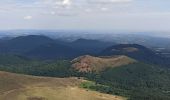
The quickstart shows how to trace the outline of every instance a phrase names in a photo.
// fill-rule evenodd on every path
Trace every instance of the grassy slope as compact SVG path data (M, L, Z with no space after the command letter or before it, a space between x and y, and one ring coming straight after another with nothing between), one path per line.
M42 77L38 77L23 75L13 74L4 72L0 72L0 100L43 100L123 100L125 99L121 97L104 94L93 91L88 91L78 87L82 80L80 80L73 78L58 78Z
M106 70L96 74L97 73L90 73L86 74L78 73L74 71L70 70L71 65L69 61L60 61L44 63L40 62L23 62L19 60L15 61L12 60L12 62L12 64L6 64L7 62L4 59L4 63L2 63L3 59L0 64L0 70L8 71L13 72L27 74L41 76L65 77L68 77L74 75L80 77L86 77L89 79L97 82L104 85L109 86L109 87L92 86L93 90L96 90L101 92L119 95L128 96L133 100L170 100L170 92L169 94L170 88L170 71L167 69L162 68L155 66L150 65L141 63L135 63L123 66L117 67L114 68L110 67ZM5 80L4 84L8 83L12 84L16 82L14 81ZM1 80L0 82L4 80L1 77L0 81ZM106 67L104 63L102 67ZM14 86L6 86L11 88ZM1 88L3 88L3 85L0 85ZM16 78L14 77L13 76L12 80ZM20 62L18 63L13 63L14 62ZM20 88L20 83L19 86ZM148 99L145 98L150 98Z

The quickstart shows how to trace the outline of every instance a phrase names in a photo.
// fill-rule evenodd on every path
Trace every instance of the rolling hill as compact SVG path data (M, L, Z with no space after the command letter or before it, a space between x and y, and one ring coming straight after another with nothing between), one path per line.
M85 77L90 80L96 82L95 84L103 84L101 85L95 86L90 84L85 88L88 88L105 93L109 93L109 94L125 96L131 100L168 100L170 99L168 90L169 92L170 73L169 75L170 70L167 68L160 67L156 65L151 64L147 64L139 61L134 60L126 56L114 56L110 58L107 56L99 58L99 57L86 56L82 56L82 57L77 58L72 61L73 63L72 67L77 71L79 72L78 77L79 75ZM121 52L134 52L138 51L138 49L133 47L128 47L128 50L126 47L125 51L124 50Z
M15 57L7 56L10 58L8 62L0 63L0 70L18 73L33 75L39 76L54 77L62 77L62 79L68 77L82 77L95 83L96 84L85 84L85 88L87 87L88 89L98 91L104 93L115 95L123 96L129 98L129 100L146 100L145 98L149 98L147 100L169 100L169 96L170 84L169 86L170 78L170 71L168 68L164 68L153 65L142 63L126 56L98 57L91 56L85 55L87 56L82 56L74 59L71 64L70 60L53 61L47 62L43 62L35 61L37 62L28 61L24 59L24 64L21 56L21 58L16 57L16 62L17 60L21 61L19 64L14 61ZM7 74L0 74L0 87L2 90L5 85L5 91L8 87L13 89L13 85L18 84L15 86L24 87L27 83L32 82L28 85L34 87L32 80L36 82L36 84L43 84L43 89L35 87L37 89L31 89L27 90L23 89L20 89L28 92L20 92L15 91L17 94L22 93L21 100L25 100L25 95L32 97L32 93L36 94L33 99L44 99L41 94L46 97L46 94L51 97L54 97L55 92L63 94L62 93L66 94L72 92L72 88L67 89L69 88L55 89L52 81L47 79L46 85L44 85L44 81L39 80L40 77L35 77L23 75L11 74L5 73ZM79 88L76 88L76 94L82 93L81 97L85 98L86 93L88 93L88 98L90 94L86 91L85 95L84 92L85 90L79 90ZM3 56L2 56L1 59L7 59ZM56 84L61 82L55 81ZM56 79L54 78L50 78L51 80ZM9 99L1 99L4 100L11 100ZM14 94L12 93L9 97ZM68 95L63 95L68 97ZM7 98L6 96L2 98ZM95 100L100 100L99 98ZM111 98L107 100L112 100ZM53 88L54 90L50 90ZM61 91L54 91L59 90ZM70 94L73 95L75 94ZM96 99L91 99L94 100Z
M160 65L169 67L170 63L170 60L166 58L161 57L151 50L141 45L135 44L122 44L111 46L109 44L94 40L83 39L79 39L73 42L66 42L54 40L45 36L33 35L28 36L24 36L18 37L11 39L3 40L3 42L0 42L0 70L5 71L17 73L28 74L26 75L21 75L8 73L4 72L0 72L0 100L11 100L11 96L13 100L84 100L118 100L124 99L113 95L125 96L131 100L170 100L169 92L170 90L169 86L170 80L170 70L165 67L161 67ZM86 88L91 89L86 91L78 86L83 81L84 83L85 80L73 78L67 78L70 77L82 77L88 80L94 84L85 84ZM93 90L101 92L101 93L90 91ZM95 56L99 51L100 53L95 58ZM102 93L112 94L110 95L106 95ZM26 76L28 75L36 75L34 76ZM69 60L75 57L72 61ZM44 60L35 60L36 59L42 59ZM87 55L87 54L90 54L94 56ZM85 56L80 55L86 54ZM35 58L33 60L30 58ZM47 77L40 77L45 76Z
M14 74L5 72L0 72L0 100L43 100L124 100L126 99L122 97L105 94L93 91L88 91L82 88L79 88L79 85L83 80L78 79L74 78L58 78L42 77L38 77L23 75Z
M115 45L107 48L100 53L99 55L105 56L118 55L125 55L132 58L145 63L153 64L158 65L162 65L168 67L169 67L170 63L170 59L165 58L158 55L153 51L141 45L135 44L118 44L120 45Z
M0 52L3 53L10 53L15 54L13 53L17 54L15 53L21 54L28 51L33 49L40 45L53 42L55 41L45 36L39 35L29 35L27 36L21 36L14 38L13 38L9 40L3 41L0 46Z
M79 39L75 41L71 42L62 41L57 39L57 40L50 38L46 36L40 35L29 35L27 36L21 36L4 40L0 42L0 54L7 54L27 56L27 57L39 59L60 59L58 58L66 59L73 58L82 55L86 54L90 54L94 55L100 52L104 49L109 46L111 46L112 43L99 41L97 40Z
M81 54L82 54L82 52L78 50L76 49L78 48L73 48L67 44L70 44L62 41L60 41L54 40L46 36L40 35L29 35L27 36L21 36L6 40L0 43L0 54L5 54L20 55L35 59L46 59L50 60L51 59L67 58L72 58L77 56Z

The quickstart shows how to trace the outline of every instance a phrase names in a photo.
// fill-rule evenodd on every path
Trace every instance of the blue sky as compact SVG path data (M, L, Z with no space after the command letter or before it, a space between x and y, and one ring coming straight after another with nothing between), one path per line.
M114 30L123 31L163 31L170 32L170 0L0 0L0 23L1 21L0 28L1 30L12 29L52 29L59 30L57 29L68 30L103 30L116 31Z

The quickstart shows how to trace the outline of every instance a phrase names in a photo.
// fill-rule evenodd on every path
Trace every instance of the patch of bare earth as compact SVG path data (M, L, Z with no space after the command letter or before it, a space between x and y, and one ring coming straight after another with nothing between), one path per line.
M42 97L28 97L27 100L48 100L46 98Z
M76 58L73 60L72 61L72 67L76 70L80 72L99 72L107 68L112 67L118 67L124 65L128 65L128 64L136 62L135 60L130 58L126 56L121 56L105 57L95 57L87 55L86 55L84 56L83 56Z

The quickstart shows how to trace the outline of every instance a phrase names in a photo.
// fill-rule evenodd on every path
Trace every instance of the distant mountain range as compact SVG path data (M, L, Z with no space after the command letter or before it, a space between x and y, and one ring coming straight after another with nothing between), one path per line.
M97 40L79 39L75 41L71 42L67 42L59 40L55 40L45 36L39 35L30 35L26 36L20 36L15 38L9 39L2 39L0 42L0 53L3 54L17 54L35 58L49 59L66 58L71 58L85 54L97 54L108 46L111 46L111 43L99 41Z
M5 100L12 100L10 99L18 100L18 94L21 99L24 94L25 99L34 100L45 100L54 96L58 97L62 93L63 100L68 99L65 95L69 92L74 94L77 93L76 95L71 95L71 100L73 96L80 100L84 94L87 98L91 90L109 94L123 96L130 100L170 100L169 92L170 88L170 65L170 59L160 55L152 49L144 46L139 43L135 44L131 44L132 41L125 44L95 40L93 39L88 39L80 38L74 41L65 41L58 39L53 39L46 36L40 35L30 35L26 36L21 36L13 38L2 38L0 42L0 99ZM96 95L91 97L103 100L114 100L108 96L102 95L97 93ZM3 72L1 71L5 71L10 72L30 75L41 76L47 76L45 77L36 77L14 74ZM65 77L77 77L76 80L71 78L61 79L61 78ZM49 78L47 77L60 77L60 79ZM121 38L116 38L114 39L119 40L125 41ZM35 90L39 94L35 97ZM76 83L76 88L71 86ZM83 93L81 88L85 88L88 90L83 90ZM60 93L60 94L50 95L48 94L53 94L55 93ZM14 94L17 94L16 98L13 98ZM84 83L78 84L80 80ZM82 80L82 78L89 80L90 81ZM59 86L59 90L57 86ZM88 97L92 99L94 98Z
M125 55L134 59L147 63L162 65L169 66L170 64L169 59L167 58L162 57L158 55L153 51L141 45L135 44L118 44L110 42L105 42L97 40L83 39L82 38L74 41L73 42L69 42L60 40L56 40L42 35L29 35L27 36L21 36L10 39L2 39L0 42L0 54L9 54L26 56L27 57L37 59L48 59L46 60L53 59L72 59L79 56L84 55L103 56L123 55Z
M130 100L170 100L169 92L170 82L170 69L169 71L170 60L169 59L159 55L154 51L144 46L137 44L118 44L110 42L105 42L97 40L85 39L80 38L80 39L70 42L57 39L52 39L48 37L40 35L30 35L28 36L19 36L21 37L2 39L0 42L0 71L5 71L24 74L30 75L41 76L48 76L47 78L25 76L1 72L0 73L0 88L6 91L7 88L12 94L11 89L22 89L25 84L32 82L35 78L37 84L34 86L38 86L38 89L46 87L40 93L46 96L48 94L58 93L55 88L46 89L49 86L56 86L61 79L56 79L59 81L49 80L53 79L48 77L77 77L81 80L83 78L88 80L78 86L83 88L90 89L87 91L86 89L85 93L89 93L89 90L98 91L102 93L127 97ZM32 93L36 91L34 90L25 94L29 97L28 93ZM63 94L67 94L69 92L61 90ZM71 84L77 81L66 81ZM75 88L70 88L71 92L75 90ZM10 97L10 93L4 98ZM51 89L53 92L48 93ZM65 84L65 80L61 82ZM43 91L47 89L46 93ZM25 83L21 84L17 82ZM32 86L35 84L29 84ZM0 94L0 100L1 98L1 92ZM50 83L52 82L56 84ZM65 96L61 96L65 98Z

